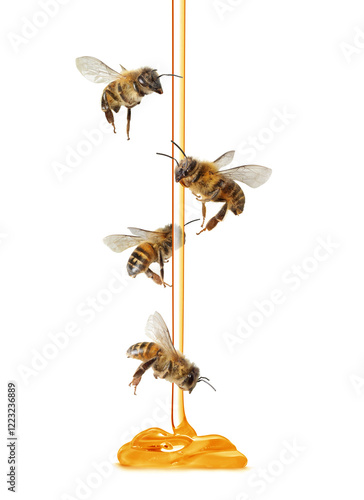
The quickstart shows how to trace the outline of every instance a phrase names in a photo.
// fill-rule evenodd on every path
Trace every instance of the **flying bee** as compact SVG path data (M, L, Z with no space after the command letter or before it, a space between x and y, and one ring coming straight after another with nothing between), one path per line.
M132 227L128 228L133 235L111 235L104 238L104 243L112 250L119 253L131 247L136 246L127 263L127 271L129 275L134 278L141 273L145 273L147 277L152 279L156 284L166 286L168 285L164 282L164 263L168 261L172 254L172 224L169 224L164 227L160 228L155 231L150 231ZM158 262L160 266L160 275L158 275L150 269L150 265L155 262Z
M104 238L104 243L112 250L119 253L131 247L136 246L129 259L127 265L127 271L129 275L134 278L141 273L145 273L147 277L152 279L157 285L171 286L164 282L164 263L168 261L172 254L172 224L169 224L154 231L150 231L132 227L128 228L133 235L111 235ZM182 245L182 231L180 227L177 231L177 236L175 246L176 249ZM160 267L160 275L158 275L150 269L150 265L155 262L159 263ZM195 221L187 222L185 225ZM185 233L184 235L184 243L185 241Z
M154 92L159 94L163 94L163 90L160 81L161 76L177 76L181 78L179 75L172 75L166 74L158 75L157 70L145 67L135 70L128 71L121 65L121 73L115 71L96 58L85 56L76 59L76 66L83 76L92 82L97 83L106 83L107 85L103 91L101 101L101 108L104 112L107 120L113 127L115 134L116 132L113 112L118 113L122 105L127 108L127 138L130 139L129 135L131 116L131 109L140 103L143 97Z
M243 182L249 186L255 188L260 186L268 180L272 172L270 168L256 165L247 165L220 171L220 169L230 163L234 157L235 151L229 151L221 156L213 162L200 161L190 156L187 157L182 149L173 141L172 141L184 155L184 159L180 163L174 158L177 164L175 171L175 180L191 191L202 204L202 211L203 221L201 227L204 226L206 215L206 203L210 201L217 202L223 202L224 204L217 214L208 221L205 228L196 234L200 234L206 230L211 231L217 224L223 220L228 210L232 211L236 216L243 212L245 201L245 196L243 190L235 181ZM171 156L161 153L157 153L171 158Z
M127 357L137 359L142 361L134 375L132 380L129 386L134 386L134 394L136 394L136 389L144 373L151 367L153 367L154 377L164 379L175 384L182 390L192 392L198 382L205 382L215 390L206 377L200 377L200 370L196 365L185 358L185 356L175 349L168 329L160 313L156 312L149 317L146 327L146 334L154 342L140 342L131 346L127 351Z

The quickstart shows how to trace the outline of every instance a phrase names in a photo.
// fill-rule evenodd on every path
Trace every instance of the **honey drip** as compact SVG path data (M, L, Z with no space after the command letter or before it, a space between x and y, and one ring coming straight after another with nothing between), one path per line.
M119 463L123 466L146 468L206 468L223 469L244 468L247 464L247 458L227 439L219 435L198 436L186 419L184 408L183 392L178 389L178 394L174 395L174 391L172 387L172 422L173 434L159 428L150 428L139 433L132 440L121 447L117 454ZM186 0L179 0L181 25L180 40L180 74L184 77L181 83L180 102L180 145L184 150L185 144L185 42L186 20ZM181 256L179 262L179 293L178 300L179 318L179 350L183 353L184 311L184 244L180 250ZM184 188L179 186L180 203L179 208L179 218L175 209L174 172L174 164L172 159L172 222L173 228L177 217L179 221L180 227L184 227ZM174 73L174 6L175 0L172 0L172 73ZM175 280L174 265L172 265L172 315L174 319L174 300ZM172 138L174 138L174 79L172 79ZM178 426L174 426L174 407L177 411ZM172 264L176 258L173 243ZM174 342L174 326L175 322L173 318L172 337ZM174 150L172 145L172 156L174 156Z
M180 425L171 434L159 428L150 428L137 434L132 441L122 446L118 452L119 463L124 466L151 468L230 468L245 468L248 459L241 453L236 448L229 440L224 437L217 435L198 436L194 430L188 423L185 418Z

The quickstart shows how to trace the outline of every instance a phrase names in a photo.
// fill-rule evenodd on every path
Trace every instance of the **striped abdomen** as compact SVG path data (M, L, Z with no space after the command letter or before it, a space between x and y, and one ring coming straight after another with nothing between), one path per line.
M224 186L222 188L222 193L223 197L228 203L228 207L235 215L239 215L243 212L245 201L245 196L243 191L237 183L231 180L224 182Z
M157 255L152 245L148 243L143 243L135 248L128 261L127 266L127 271L130 276L135 276L140 273L145 272L149 267L151 263L157 261Z
M140 342L133 345L127 350L127 357L141 360L146 361L156 356L160 352L160 347L156 343L152 342Z
M110 109L117 113L120 109L120 107L126 104L126 103L122 97L122 92L120 93L118 89L122 90L120 83L116 81L108 85L104 90L102 96L101 103L102 111L106 111Z
M137 90L135 86L132 86L131 82L118 79L108 85L104 90L102 95L101 106L103 111L110 109L117 113L120 109L121 106L132 107L140 103L142 96Z

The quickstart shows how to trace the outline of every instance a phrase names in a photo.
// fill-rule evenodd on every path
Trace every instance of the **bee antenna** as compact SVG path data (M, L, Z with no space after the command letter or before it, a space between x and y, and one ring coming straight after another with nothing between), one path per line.
M175 162L176 160L176 162L179 167L179 162L173 157L169 155L162 153L155 153L158 155L162 155L170 158L174 160Z
M204 380L210 381L210 379L206 377L199 377L199 380L206 379Z
M174 77L183 78L182 76L174 74L161 74L163 75L159 75L158 78L158 79L162 77L163 76L170 76Z
M185 226L196 221L199 221L201 219L197 219L190 221L184 224L184 226ZM204 378L206 377L201 377Z
M172 140L171 142L180 150L185 157L187 157L186 155L179 145L177 144Z
M206 380L206 377L200 377L197 382L201 382L201 381L207 384L208 385L216 392L216 390L207 380L210 380L208 379Z

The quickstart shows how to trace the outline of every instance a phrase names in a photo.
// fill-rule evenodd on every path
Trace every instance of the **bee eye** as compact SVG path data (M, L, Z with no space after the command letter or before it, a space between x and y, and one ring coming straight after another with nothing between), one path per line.
M146 84L146 82L144 78L142 77L144 76L140 76L138 77L138 81L141 85L145 86Z
M192 172L190 171L194 170L195 166L196 166L196 162L192 160L192 161L187 162L187 163L186 171L188 172Z

